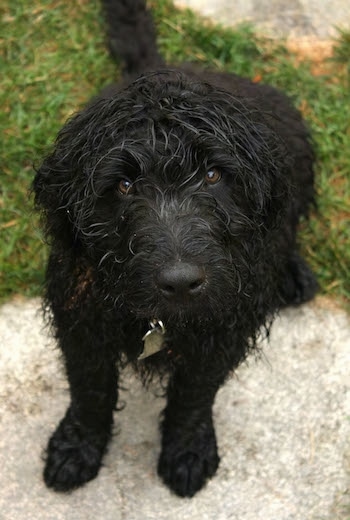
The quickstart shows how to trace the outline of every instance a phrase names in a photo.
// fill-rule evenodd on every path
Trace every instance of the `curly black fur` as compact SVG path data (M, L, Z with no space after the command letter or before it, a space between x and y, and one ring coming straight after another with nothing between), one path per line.
M313 153L308 133L300 115L284 94L269 86L257 85L235 75L196 70L190 66L169 70L150 71L164 65L156 49L153 22L143 0L105 0L104 9L109 22L110 49L123 60L125 75L121 85L108 87L97 99L67 122L59 134L52 153L43 161L34 181L36 205L41 210L51 250L47 271L46 306L51 309L55 333L64 357L71 394L71 405L49 443L44 477L47 484L57 490L69 490L96 476L111 433L118 386L117 366L130 361L146 378L155 371L170 374L162 426L163 439L158 472L169 487L181 496L193 496L215 472L219 462L211 409L217 391L232 370L255 348L259 336L283 305L305 302L313 296L317 286L312 273L297 252L296 235L297 223L313 202ZM142 348L142 338L152 319L162 320L166 328L166 348L142 362L136 360Z

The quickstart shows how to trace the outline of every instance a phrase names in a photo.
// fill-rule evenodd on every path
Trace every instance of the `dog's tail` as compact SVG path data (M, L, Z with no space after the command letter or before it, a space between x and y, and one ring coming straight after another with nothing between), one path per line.
M109 49L114 59L121 60L124 74L134 76L146 71L153 70L164 67L164 62L157 50L156 35L155 29L151 13L146 6L146 0L102 0L103 9L108 28Z

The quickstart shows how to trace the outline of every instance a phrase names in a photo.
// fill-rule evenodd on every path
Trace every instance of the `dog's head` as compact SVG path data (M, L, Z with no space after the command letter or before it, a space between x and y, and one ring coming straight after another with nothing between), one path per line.
M100 99L72 118L60 132L54 150L43 162L34 181L37 205L43 209L48 233L62 250L79 252L88 261L103 287L103 297L119 303L137 316L167 320L197 314L206 319L230 308L242 297L250 299L268 240L288 209L288 162L284 147L259 112L238 99L209 85L188 80L178 72L146 75L108 99Z

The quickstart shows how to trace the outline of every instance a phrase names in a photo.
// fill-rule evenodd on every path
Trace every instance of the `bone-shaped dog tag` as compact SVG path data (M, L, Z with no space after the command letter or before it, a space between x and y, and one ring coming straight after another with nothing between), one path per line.
M143 337L144 346L143 350L139 356L138 355L138 360L141 360L158 352L165 347L165 328L163 324L160 320L152 320L150 323L150 327L151 327Z

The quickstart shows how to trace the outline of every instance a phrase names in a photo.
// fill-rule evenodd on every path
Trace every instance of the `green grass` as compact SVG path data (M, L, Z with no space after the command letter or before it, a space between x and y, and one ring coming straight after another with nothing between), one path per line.
M0 227L0 299L4 300L14 294L35 295L40 293L46 257L37 217L32 211L32 200L27 194L33 175L33 165L37 165L67 117L78 108L104 85L118 77L118 71L106 52L98 2L83 0L72 3L44 0L18 0L14 2L3 0L0 8L2 73L0 77L0 99L2 110L0 117L1 140ZM252 28L246 26L229 31L202 21L188 11L178 11L166 0L157 0L154 4L161 51L168 61L192 61L221 70L231 71L273 84L289 93L303 112L313 132L318 157L317 168L318 212L312 215L310 222L301 224L301 245L320 282L323 293L334 296L343 302L350 301L350 90L350 34L342 32L336 45L333 59L325 64L323 73L315 75L312 63L298 60L279 43L256 37Z

